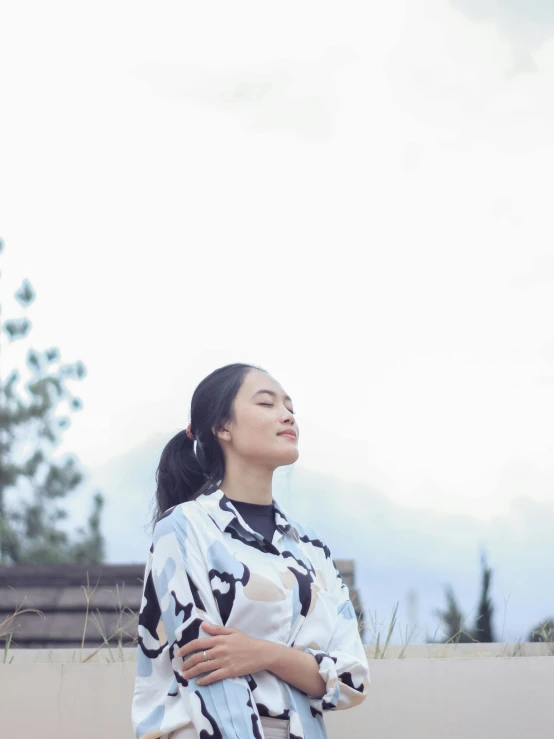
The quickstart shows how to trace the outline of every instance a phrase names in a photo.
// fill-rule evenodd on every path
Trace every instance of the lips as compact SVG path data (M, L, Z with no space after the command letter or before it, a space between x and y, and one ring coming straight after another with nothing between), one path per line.
M296 439L297 437L297 435L295 431L291 430L289 430L281 432L277 435L288 436L291 438Z

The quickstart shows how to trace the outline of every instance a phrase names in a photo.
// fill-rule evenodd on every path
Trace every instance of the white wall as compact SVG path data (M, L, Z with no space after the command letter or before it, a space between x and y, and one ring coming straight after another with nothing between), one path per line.
M326 719L330 739L497 739L547 739L554 730L554 656L500 657L507 645L460 645L441 649L445 658L413 656L413 646L407 659L371 659L371 647L366 647L370 661L371 687L367 701L353 709L328 713ZM0 736L23 739L134 739L129 716L135 673L135 649L124 649L119 661L117 650L112 651L111 662L109 653L104 647L89 662L69 661L80 658L78 650L10 650L6 664L0 664ZM547 645L526 644L526 653L549 654ZM94 650L84 650L85 657Z

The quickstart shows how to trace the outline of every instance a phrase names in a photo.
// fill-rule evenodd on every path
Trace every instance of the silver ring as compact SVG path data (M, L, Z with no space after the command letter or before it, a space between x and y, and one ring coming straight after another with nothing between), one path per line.
M203 651L204 655L204 660L206 661L210 661L208 657L207 658L206 650Z

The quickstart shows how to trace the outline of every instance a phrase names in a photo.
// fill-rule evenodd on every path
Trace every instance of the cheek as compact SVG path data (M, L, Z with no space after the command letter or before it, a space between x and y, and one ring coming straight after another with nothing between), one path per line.
M242 417L240 427L240 432L235 438L237 446L242 451L246 452L258 449L267 449L268 444L274 443L278 440L276 434L276 422L265 414L251 412Z

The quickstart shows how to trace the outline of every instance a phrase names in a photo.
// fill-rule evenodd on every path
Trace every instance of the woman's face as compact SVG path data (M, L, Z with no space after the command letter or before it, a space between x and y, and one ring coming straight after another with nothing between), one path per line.
M299 430L293 412L294 407L291 400L278 382L267 373L256 369L248 371L234 401L234 420L225 424L226 431L219 434L223 447L250 463L267 465L273 469L279 466L293 464L299 456L298 445Z

